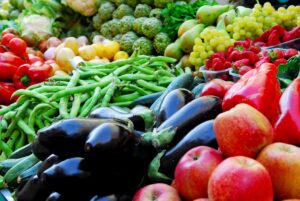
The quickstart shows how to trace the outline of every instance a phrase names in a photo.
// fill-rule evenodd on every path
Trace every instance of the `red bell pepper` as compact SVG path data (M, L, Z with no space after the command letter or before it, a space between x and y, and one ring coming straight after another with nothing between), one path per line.
M22 59L14 54L10 52L6 52L4 53L0 53L0 62L8 63L18 67L18 66L22 65L26 63L25 60Z
M275 141L277 141L296 145L300 145L300 77L297 77L288 87L284 92L280 100L280 105L281 113L280 117L276 123L275 126Z
M14 75L15 74L17 70L17 66L13 65L9 63L5 63L0 61L0 81L12 80Z
M219 97L219 98L223 99L223 98L227 91L231 88L234 83L230 81L225 81L221 79L214 79L205 85L202 91L201 96L205 96L212 95Z
M15 87L10 83L0 82L0 95L1 93L0 100L0 104L3 105L7 105L15 101L16 101L17 97L15 97L11 98L12 94L16 91Z
M20 66L14 76L13 80L15 85L18 89L21 88L27 88L27 87L37 83L45 81L51 74L52 72L52 68L49 64L37 65L23 64L25 65ZM35 64L39 64L38 62Z
M280 90L280 86L277 80L277 67L273 64L265 63L257 69L253 69L248 72L240 78L240 80L231 87L225 95L222 103L223 111L229 110L238 104L243 103L249 104L264 114L270 121L274 125L279 115L279 101L281 94Z

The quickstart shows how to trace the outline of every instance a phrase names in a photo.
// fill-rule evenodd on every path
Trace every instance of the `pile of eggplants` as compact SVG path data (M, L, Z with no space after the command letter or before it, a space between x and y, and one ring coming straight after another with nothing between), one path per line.
M16 194L18 201L69 201L78 200L83 201L118 200L130 200L138 188L152 182L148 175L152 160L164 149L164 154L159 159L158 171L172 178L178 160L191 148L202 145L217 147L215 136L213 130L213 120L221 111L221 100L214 96L196 97L190 90L180 88L172 91L166 95L160 104L160 108L157 116L148 108L139 105L129 111L125 109L103 107L97 109L90 114L89 118L83 119L68 119L57 122L48 127L38 131L38 138L32 143L32 151L42 162L36 174L23 186L19 188Z

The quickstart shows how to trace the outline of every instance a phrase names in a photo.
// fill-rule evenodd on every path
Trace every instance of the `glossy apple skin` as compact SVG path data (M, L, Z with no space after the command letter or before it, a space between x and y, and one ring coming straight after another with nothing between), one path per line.
M262 150L258 156L256 160L263 164L268 171L271 177L273 184L274 194L275 199L279 200L290 199L300 199L300 148L293 145L282 143L274 143L269 145Z
M166 184L160 183L155 183L157 184L152 184L144 187L137 192L134 197L132 201L176 201L181 201L181 199L178 194L176 190L172 187Z
M244 156L252 158L255 158L262 148L263 148L267 145L272 143L274 136L274 131L272 126L268 119L260 112L251 106L244 104L240 104L228 111L221 114L215 119L214 126L214 130L216 134L217 141L222 152L226 157L239 156Z
M228 158L221 163L213 172L209 181L208 188L208 195L210 201L273 201L273 190L272 185L271 178L269 174L265 168L258 162L250 158L242 156L237 156L235 157Z
M176 188L178 192L184 199L189 200L193 200L199 198L208 197L207 190L208 182L211 175L215 168L223 161L223 157L221 152L209 147L205 146L199 146L190 150L181 158L176 167L174 181L175 179Z
M199 198L201 199L192 200L195 201L209 201L209 199L207 198Z

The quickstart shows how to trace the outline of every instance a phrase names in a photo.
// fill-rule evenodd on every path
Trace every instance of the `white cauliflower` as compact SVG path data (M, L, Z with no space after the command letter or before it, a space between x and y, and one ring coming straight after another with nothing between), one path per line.
M100 3L99 0L61 0L62 3L71 8L75 11L79 13L84 16L92 16L96 13L97 13L98 8Z

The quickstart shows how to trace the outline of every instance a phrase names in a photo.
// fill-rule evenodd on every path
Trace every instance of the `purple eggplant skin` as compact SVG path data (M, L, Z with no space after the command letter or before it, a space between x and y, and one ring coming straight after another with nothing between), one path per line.
M171 178L175 177L174 176L175 169L177 164L184 154L191 149L196 147L199 146L208 146L216 149L219 147L218 146L214 130L213 128L214 120L209 120L199 125L192 130L176 145L172 148L168 150L160 160L160 165L159 172L163 173Z
M51 192L51 190L48 186L44 185L38 177L37 175L36 175L29 179L29 180L21 189L17 191L16 196L18 201L45 201Z
M184 136L198 125L208 120L215 119L222 111L222 100L215 96L205 96L194 99L186 105L168 119L159 126L156 130L156 132L162 132L167 129L170 132L175 132L174 137L169 145L171 147L175 146Z
M40 143L38 139L36 139L32 142L31 147L32 152L38 159L43 161L44 160L52 154L50 150L46 147Z
M74 192L70 194L62 194L55 192L54 192L50 194L46 201L73 201L77 200L84 201L90 201L90 197L92 197L88 195L84 196L78 196L78 193L76 192Z
M46 201L64 201L61 195L62 194L56 193L58 192L54 192L50 194Z
M91 112L91 113L89 116L89 118L108 119L115 119L113 118L120 119L127 119L131 120L134 125L134 128L138 130L144 131L145 129L145 122L143 118L139 115L137 115L130 113L124 113L120 112L108 107L101 107L97 109Z
M55 154L62 158L66 158L79 156L83 156L84 152L84 144L87 137L92 130L98 126L104 123L109 122L115 122L114 120L104 119L65 119L67 120L62 120L53 124L46 128L39 130L38 135L38 142L48 149L51 153Z
M89 201L130 201L132 200L132 196L124 195L110 195L108 196L101 197L97 196L95 196Z
M156 125L157 126L161 125L162 123L168 119L183 107L188 103L193 100L195 99L195 95L187 89L179 88L180 89L176 89L167 94L165 98L163 99L158 115Z
M53 154L51 155L43 161L39 168L38 169L37 174L39 178L43 172L55 164L59 163L60 161L61 163L61 160L57 155Z

